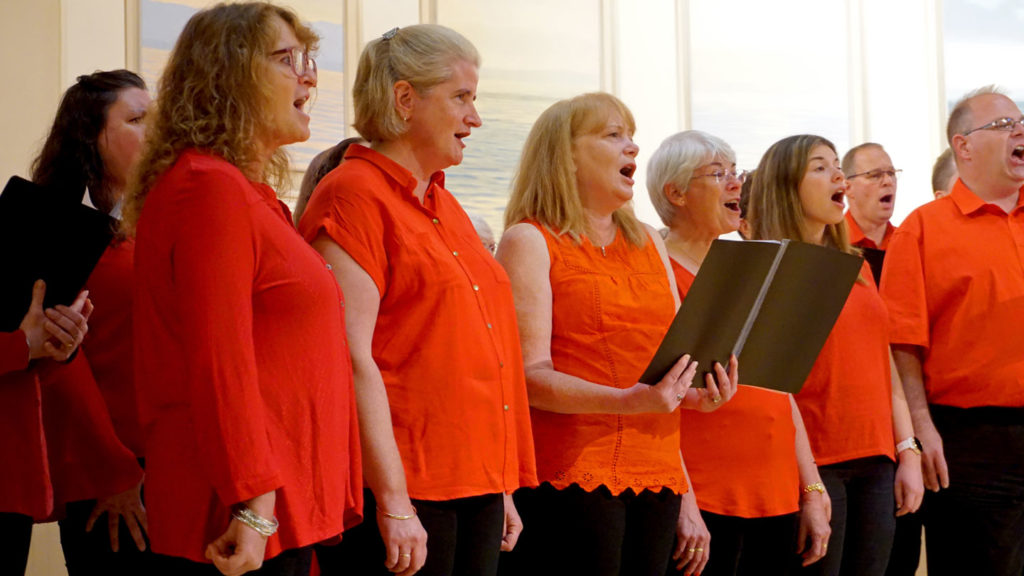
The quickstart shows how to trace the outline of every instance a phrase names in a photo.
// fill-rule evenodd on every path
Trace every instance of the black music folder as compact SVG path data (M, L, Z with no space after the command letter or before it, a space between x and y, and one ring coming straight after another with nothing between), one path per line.
M693 387L705 387L704 374L712 372L714 361L727 366L730 355L735 354L739 361L740 383L796 394L800 390L843 307L862 266L863 259L830 248L794 241L743 241L715 240L670 328L640 381L655 385L683 354L689 353L699 364Z
M71 304L82 288L114 235L116 221L109 216L82 204L72 202L15 175L9 180L0 197L0 267L3 277L0 287L0 331L13 331L18 328L30 305L33 283L42 278L47 284L44 307Z

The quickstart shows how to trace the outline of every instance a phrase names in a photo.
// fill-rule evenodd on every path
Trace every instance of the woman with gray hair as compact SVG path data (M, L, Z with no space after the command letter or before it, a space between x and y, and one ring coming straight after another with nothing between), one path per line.
M732 401L713 412L681 411L680 447L687 465L700 513L715 546L702 575L787 574L796 567L794 551L809 536L815 544L804 553L804 563L816 562L823 554L822 544L828 540L829 502L816 469L800 414L791 395L741 384ZM665 242L681 299L684 299L713 241L722 234L736 231L740 225L740 194L746 174L736 169L736 154L722 139L693 129L668 137L653 154L648 166L648 190L653 204L667 229ZM676 556L680 570L695 553L677 544Z
M462 162L465 138L482 123L475 106L479 56L472 44L456 32L435 24L393 29L368 44L361 55L354 86L355 126L369 145L351 144L341 165L319 183L300 222L300 231L327 260L346 296L346 324L353 364L364 460L366 521L336 546L317 549L323 574L388 574L485 575L497 572L499 551L514 547L521 525L510 495L518 487L536 485L533 443L515 312L508 277L479 239L468 217L453 195L444 188L444 169Z

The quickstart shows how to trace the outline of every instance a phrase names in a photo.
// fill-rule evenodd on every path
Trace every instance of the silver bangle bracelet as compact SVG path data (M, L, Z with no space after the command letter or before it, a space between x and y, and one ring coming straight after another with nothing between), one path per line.
M243 504L241 504L233 508L232 517L255 531L265 537L270 537L278 531L279 524L276 518L269 520L262 517Z

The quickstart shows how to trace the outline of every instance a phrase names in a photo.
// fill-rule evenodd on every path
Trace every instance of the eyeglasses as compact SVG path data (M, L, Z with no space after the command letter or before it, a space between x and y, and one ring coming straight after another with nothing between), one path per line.
M748 171L727 170L718 169L710 173L692 176L692 179L709 177L713 177L717 183L727 182L731 179L736 179L742 184L746 179L748 175Z
M889 176L894 182L898 179L902 171L901 169L894 169L890 170L876 169L877 170L872 170L861 173L845 176L847 180L859 177L863 177L873 182L881 182L885 176Z
M286 53L288 57L280 61L290 66L296 77L301 78L308 73L315 78L317 75L317 66L315 60L311 57L307 51L296 47L291 48L285 48L271 52L268 56L272 57Z
M1009 117L1003 117L995 120L989 123L962 133L963 137L980 130L1011 131L1014 129L1015 125L1019 124L1024 128L1024 116L1018 119L1014 119Z

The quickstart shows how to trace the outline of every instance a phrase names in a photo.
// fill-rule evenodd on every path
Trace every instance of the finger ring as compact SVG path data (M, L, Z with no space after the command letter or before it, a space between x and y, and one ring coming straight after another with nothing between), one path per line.
M717 404L721 403L722 399L722 397L720 396L714 396L711 400L713 404Z
M409 553L401 553L400 552L399 557L406 558L411 558L411 554Z
M65 349L69 351L70 351L74 348L74 344L72 343L69 343L65 344Z
M677 402L681 402L682 401L684 397L680 394L676 394L675 397L675 398Z
M687 551L690 553L693 553L698 549L694 548L689 548Z
M694 549L697 552L703 552L704 550L704 549L699 547Z

